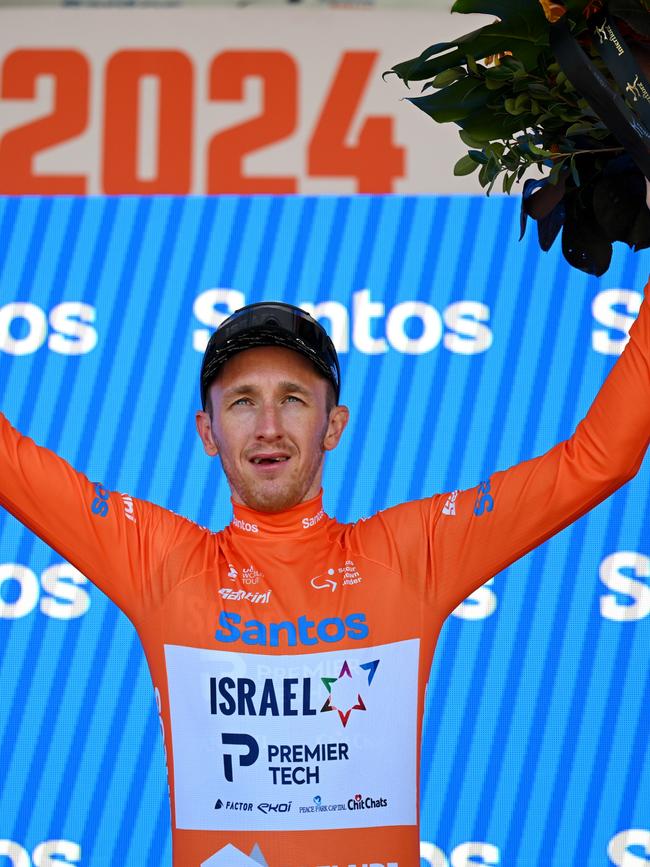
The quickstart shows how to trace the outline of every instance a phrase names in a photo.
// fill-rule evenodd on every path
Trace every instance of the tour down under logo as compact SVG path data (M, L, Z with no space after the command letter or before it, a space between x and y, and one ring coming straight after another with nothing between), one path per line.
M365 682L366 676L368 687L372 684L379 663L379 659L357 666L364 674L355 671L355 677L346 659L344 661L338 677L327 677L321 678L322 682L328 693L327 699L320 712L331 711L337 711L343 726L346 726L352 711L365 711L366 707L360 692L356 688L356 682L360 675Z

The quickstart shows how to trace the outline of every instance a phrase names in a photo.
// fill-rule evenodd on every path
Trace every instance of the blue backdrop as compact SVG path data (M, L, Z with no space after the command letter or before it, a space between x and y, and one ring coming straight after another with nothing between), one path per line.
M557 249L541 254L532 228L519 243L518 201L500 198L130 198L119 199L3 199L0 208L0 408L17 427L109 486L159 503L217 530L230 519L229 497L223 476L203 455L193 424L202 346L220 317L240 303L272 298L314 306L340 347L344 402L351 407L352 423L326 471L325 506L346 521L404 500L472 485L491 472L542 452L573 431L619 352L650 269L650 256L617 250L609 273L599 280L570 270ZM647 523L650 474L646 464L634 481L582 520L490 582L452 616L443 631L431 675L422 760L422 867L650 865L650 545ZM10 517L0 516L0 865L170 865L169 807L156 711L148 671L132 626L110 602Z

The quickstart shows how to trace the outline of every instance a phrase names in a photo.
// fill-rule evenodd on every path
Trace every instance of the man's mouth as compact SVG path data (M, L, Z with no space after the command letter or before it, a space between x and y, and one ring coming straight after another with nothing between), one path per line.
M250 460L254 465L272 465L285 462L289 460L289 456L285 454L265 454L253 456Z

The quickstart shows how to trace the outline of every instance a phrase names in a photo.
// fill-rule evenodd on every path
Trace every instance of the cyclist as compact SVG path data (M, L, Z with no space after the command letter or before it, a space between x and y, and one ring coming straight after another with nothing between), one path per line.
M285 304L254 304L234 314L212 336L203 359L197 429L207 455L219 456L232 492L233 518L227 529L214 533L164 509L93 484L54 454L23 437L0 415L0 503L97 584L129 616L139 633L150 668L165 741L172 810L173 858L176 867L233 867L265 864L269 867L413 867L419 862L418 765L425 688L436 640L446 616L481 584L603 500L638 471L650 436L650 313L644 300L628 344L574 435L542 456L494 474L471 490L449 492L388 509L356 524L343 525L323 512L321 488L324 454L338 446L349 416L340 402L340 373L335 349L321 326L304 312Z

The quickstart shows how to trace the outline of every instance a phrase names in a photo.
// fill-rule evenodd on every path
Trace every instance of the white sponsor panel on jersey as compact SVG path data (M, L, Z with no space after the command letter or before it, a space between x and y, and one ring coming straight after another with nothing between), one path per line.
M416 825L417 695L419 639L414 639L380 646L295 655L252 654L169 645L165 648L169 693L176 790L176 827L191 830L302 830L407 825Z

